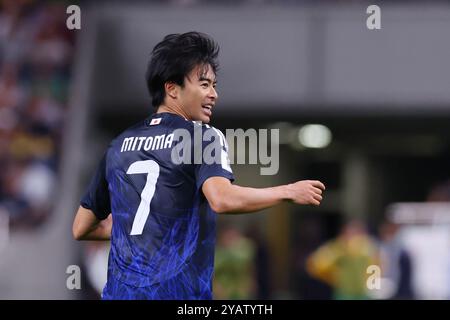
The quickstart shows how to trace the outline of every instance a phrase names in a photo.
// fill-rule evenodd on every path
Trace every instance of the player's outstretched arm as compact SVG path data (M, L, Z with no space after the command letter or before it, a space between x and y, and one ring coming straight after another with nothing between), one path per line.
M213 210L218 213L251 212L260 210L271 207L283 201L289 201L303 205L312 205L319 206L322 200L322 193L325 189L324 183L314 180L306 180L300 181L290 184L267 188L255 188L243 187L231 184L230 180L223 177L211 177L204 182L202 190L210 205Z
M110 240L111 235L112 223L112 217L111 213L105 220L99 220L92 211L81 206L80 206L75 217L72 228L73 236L76 240Z

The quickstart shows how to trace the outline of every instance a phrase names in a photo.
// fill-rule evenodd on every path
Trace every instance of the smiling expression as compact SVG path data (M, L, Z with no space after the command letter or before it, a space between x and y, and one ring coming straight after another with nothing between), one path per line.
M215 88L216 86L216 77L211 67L208 65L206 66L197 66L187 75L184 82L184 86L179 88L178 102L189 120L200 121L203 123L209 123L211 118L213 109L218 98L218 95Z

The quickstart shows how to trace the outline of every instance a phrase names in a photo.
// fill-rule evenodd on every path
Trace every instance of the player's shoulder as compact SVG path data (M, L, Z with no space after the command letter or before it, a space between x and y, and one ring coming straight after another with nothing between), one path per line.
M211 125L207 124L197 121L190 121L190 129L193 130L198 129L198 130L202 129L201 130L204 135L206 132L212 135L216 135L223 136L223 132L219 129Z
M211 136L217 137L222 141L222 145L224 144L226 140L225 136L221 130L213 126L206 124L202 125L204 126L203 131L204 129L204 133L207 133Z
M215 127L214 126L197 121L188 121L190 122L189 127L190 135L194 137L195 137L196 134L197 136L201 135L203 141L220 141L222 145L225 144L225 140L226 140L225 136L222 131Z

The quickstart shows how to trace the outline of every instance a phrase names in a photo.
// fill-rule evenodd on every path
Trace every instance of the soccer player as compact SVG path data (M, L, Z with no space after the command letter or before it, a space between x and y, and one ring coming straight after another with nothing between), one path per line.
M217 101L216 80L218 45L207 35L195 32L168 35L154 47L146 75L147 84L156 112L144 120L123 132L111 142L82 200L73 224L73 235L76 240L111 240L107 282L102 294L102 299L212 299L212 281L214 265L215 229L216 213L253 212L273 206L283 201L291 201L298 204L320 205L325 187L321 182L307 180L269 188L249 188L232 184L234 177L228 161L226 141L220 131L208 125ZM210 137L209 141L192 142L188 139L175 136L181 129L194 137L196 130ZM218 161L195 161L197 151L205 152L213 144ZM174 153L173 149L180 146L188 146Z

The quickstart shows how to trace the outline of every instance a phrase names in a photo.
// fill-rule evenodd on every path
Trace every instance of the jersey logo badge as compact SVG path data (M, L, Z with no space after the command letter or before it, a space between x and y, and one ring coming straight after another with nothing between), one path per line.
M160 124L161 120L161 118L154 118L156 119L152 119L150 123L150 125L156 125Z

